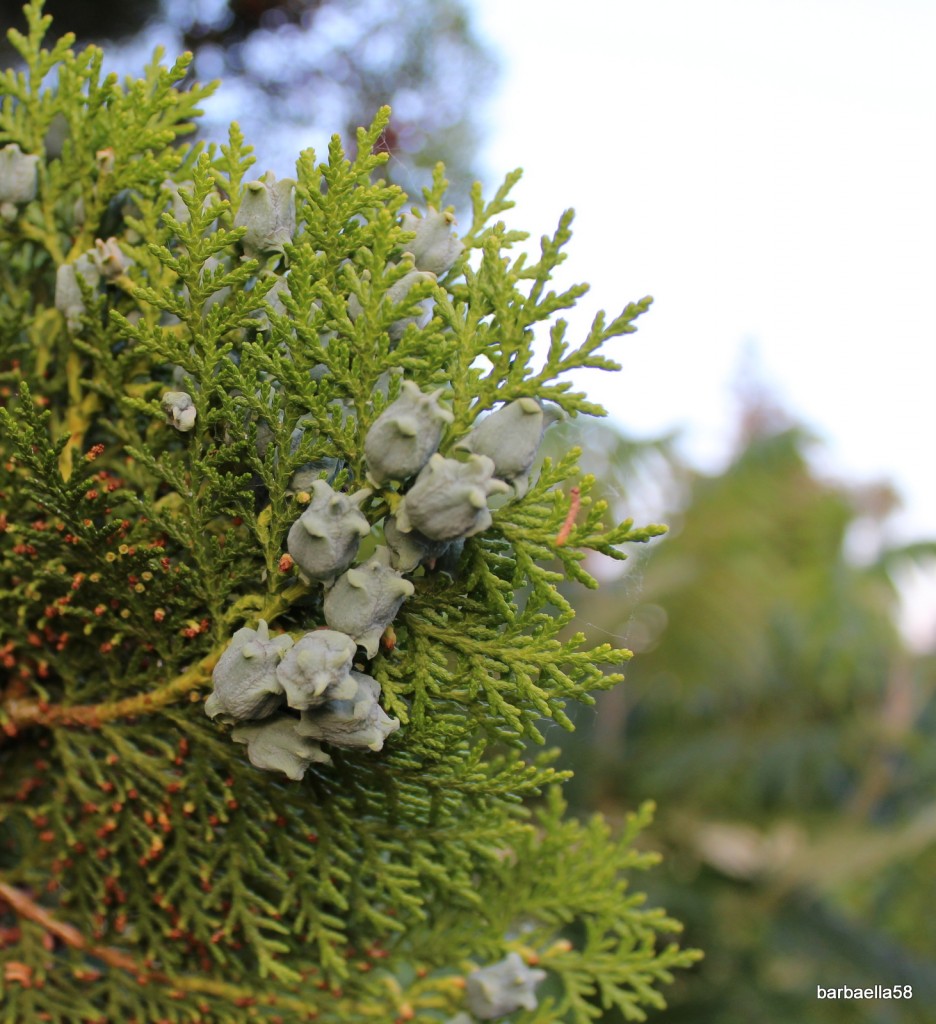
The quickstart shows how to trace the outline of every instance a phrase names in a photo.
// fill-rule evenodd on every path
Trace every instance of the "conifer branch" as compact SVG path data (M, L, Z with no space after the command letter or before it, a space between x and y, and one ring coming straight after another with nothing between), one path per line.
M51 912L34 901L24 891L0 881L0 901L7 904L19 917L36 923L47 933L71 948L82 951L109 965L131 973L140 978L150 976L148 971L126 954L111 948L90 943L75 926L57 920Z
M8 696L0 707L3 732L12 737L21 729L39 725L50 729L66 727L98 728L103 724L120 719L130 719L156 712L207 685L211 678L211 673L220 655L220 650L211 653L195 665L167 683L151 691L118 700L86 705L51 705L43 701Z
M303 152L293 178L247 177L254 157L235 125L226 147L180 144L210 86L179 87L190 57L164 68L157 57L137 82L104 75L99 49L41 48L48 21L35 0L27 8L28 35L13 35L28 72L0 72L0 310L0 660L9 681L0 699L0 749L0 826L3 830L0 937L11 968L0 980L0 1001L12 1020L302 1020L314 1012L321 1024L443 1019L471 1005L471 974L499 962L523 968L528 985L552 977L535 1020L588 1021L596 994L632 1019L662 1001L655 988L695 955L656 942L677 925L628 889L630 873L650 865L631 845L646 813L618 841L604 824L569 820L557 792L531 825L545 790L569 777L524 741L544 741L543 721L573 728L565 708L617 683L628 652L566 630L576 616L563 581L598 586L583 564L592 551L617 558L662 530L611 521L572 452L538 463L542 438L558 415L604 414L562 378L576 368L616 369L598 349L632 330L648 299L607 323L601 313L577 348L556 316L586 294L586 285L548 290L572 234L569 211L532 261L511 251L528 235L500 224L516 172L488 204L476 189L470 230L459 238L439 167L422 209L378 176L386 156L372 151L390 116L383 108L349 157L336 136L322 162ZM69 127L60 155L44 150L54 118ZM541 328L550 339L542 360L534 336ZM582 940L559 946L571 922ZM55 912L31 897L54 892Z
M120 950L90 941L74 926L59 920L46 908L37 903L23 891L4 882L0 882L0 903L4 903L22 919L30 921L37 925L47 934L70 948L111 967L130 974L140 986L159 985L173 993L187 993L217 997L235 1006L244 1007L255 1005L259 1001L251 987L205 977L171 974L158 970ZM314 1016L317 1008L306 999L280 992L265 995L262 1001L265 1005L307 1016ZM99 970L88 969L84 976L87 981L95 981L101 977ZM31 983L31 969L17 975L15 979L27 984Z

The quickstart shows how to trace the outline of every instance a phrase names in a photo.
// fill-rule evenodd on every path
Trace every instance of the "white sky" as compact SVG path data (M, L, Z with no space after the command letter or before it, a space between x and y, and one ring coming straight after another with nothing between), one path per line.
M899 540L936 535L936 41L936 4L926 0L537 0L474 0L479 33L501 55L505 71L489 109L488 188L517 164L526 168L509 222L539 235L553 230L563 208L576 207L567 278L592 283L570 336L581 337L599 307L614 315L629 301L651 293L657 301L633 334L611 351L629 363L624 382L592 370L580 381L629 430L644 435L682 425L687 453L706 469L718 467L732 442L733 388L744 349L755 351L763 375L789 409L828 442L822 470L852 482L890 478L906 501L894 529Z

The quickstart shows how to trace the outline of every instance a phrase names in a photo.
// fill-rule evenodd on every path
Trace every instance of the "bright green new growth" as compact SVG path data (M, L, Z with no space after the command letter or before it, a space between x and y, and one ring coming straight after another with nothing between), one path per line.
M589 500L590 479L577 477L576 451L543 466L524 494L499 498L491 527L465 539L462 551L407 572L414 586L372 659L359 648L356 664L380 683L382 708L401 723L380 751L330 748L331 763L313 762L301 782L253 767L226 726L204 714L213 668L236 630L260 623L296 639L324 624L324 584L301 576L285 554L287 534L310 500L292 481L310 463L344 495L367 485L364 442L369 428L409 380L449 408L439 449L449 459L481 414L522 398L551 401L569 415L604 413L560 378L574 367L620 368L597 350L609 339L631 331L648 298L606 325L601 313L578 349L567 344L558 314L586 290L547 291L570 234L568 212L534 264L510 252L525 236L497 223L517 174L486 204L475 189L472 220L453 268L393 290L413 269L403 219L411 200L375 177L384 157L371 153L389 112L359 133L353 160L333 138L325 164L305 150L296 164L296 233L283 241L285 181L278 183L271 251L236 225L254 160L235 125L223 147L180 144L210 87L178 89L188 62L150 67L140 82L102 78L99 50L40 49L49 20L31 3L28 37L11 33L28 69L1 77L0 141L38 158L35 198L25 186L0 224L0 508L0 659L8 678L0 710L0 947L10 967L0 981L3 1020L60 1022L443 1021L465 1010L465 975L514 953L545 974L534 1007L509 1015L518 1024L593 1020L608 1006L637 1021L663 1001L655 987L696 956L656 940L679 926L630 890L626 872L647 868L655 857L631 849L651 810L644 806L616 838L602 821L566 821L551 754L530 754L546 718L570 728L563 707L621 679L605 670L630 656L605 644L591 650L567 630L574 612L555 587L564 575L596 587L582 563L591 550L622 559L620 544L650 540L662 528L604 524L605 505ZM360 503L371 529L354 561L367 561L407 486L390 479ZM533 326L552 322L546 362L533 366ZM443 211L445 183L440 167L424 204ZM68 302L55 300L61 266L75 266ZM51 127L66 125L60 153L45 150ZM428 299L435 314L424 328L414 321Z

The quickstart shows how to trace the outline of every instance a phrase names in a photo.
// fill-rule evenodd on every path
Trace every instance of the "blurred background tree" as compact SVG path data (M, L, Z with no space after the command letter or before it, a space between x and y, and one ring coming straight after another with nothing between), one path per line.
M463 198L477 175L472 164L479 147L484 97L496 77L496 62L474 35L468 4L462 0L124 0L98 0L94 3L47 0L45 10L62 29L75 32L79 44L108 42L108 66L121 71L139 67L159 44L171 55L188 49L194 53L193 76L202 81L224 78L224 91L208 103L202 129L209 138L226 139L228 122L237 119L267 164L282 158L281 174L299 149L312 145L321 154L333 132L353 140L356 126L370 124L378 108L389 103L394 114L381 142L390 155L389 176L415 195L430 179L432 166L442 159L456 199ZM22 25L22 0L0 0L3 26ZM0 57L5 67L14 63L16 54L3 39Z
M876 537L897 499L887 486L852 488L820 478L807 457L813 439L757 393L745 402L736 454L724 471L711 476L691 471L676 458L669 440L643 445L625 440L610 427L591 425L581 439L588 453L583 465L603 480L606 498L616 507L646 501L645 481L653 480L653 519L670 502L671 536L653 544L640 564L576 606L595 639L613 636L635 650L625 685L578 714L575 734L548 737L574 749L578 811L599 808L613 816L649 796L659 803L653 840L665 855L653 895L687 924L687 941L706 950L706 959L674 988L660 1021L698 1024L870 1022L930 1022L936 998L936 922L925 903L936 874L936 657L909 648L897 626L898 597L893 571L909 559L933 557L934 545L864 551L861 560L848 556L856 536ZM869 1003L818 1001L817 986L913 985L913 1000Z

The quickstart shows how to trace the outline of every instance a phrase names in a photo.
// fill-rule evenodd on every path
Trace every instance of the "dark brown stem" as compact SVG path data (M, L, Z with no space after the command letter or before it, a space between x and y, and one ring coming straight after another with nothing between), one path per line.
M160 971L154 971L128 954L113 948L92 943L74 926L57 920L49 910L39 905L26 892L0 881L0 903L5 903L22 919L35 923L48 934L72 949L81 951L113 968L128 972L142 985L155 983L169 987L174 991L213 996L238 1005L247 1005L256 1000L251 990L226 982L202 977L170 975ZM315 1008L306 1000L282 993L263 997L268 1005L304 1014L314 1013ZM8 971L8 981L29 980L29 968L17 962L11 962L10 966L17 968L11 975Z

